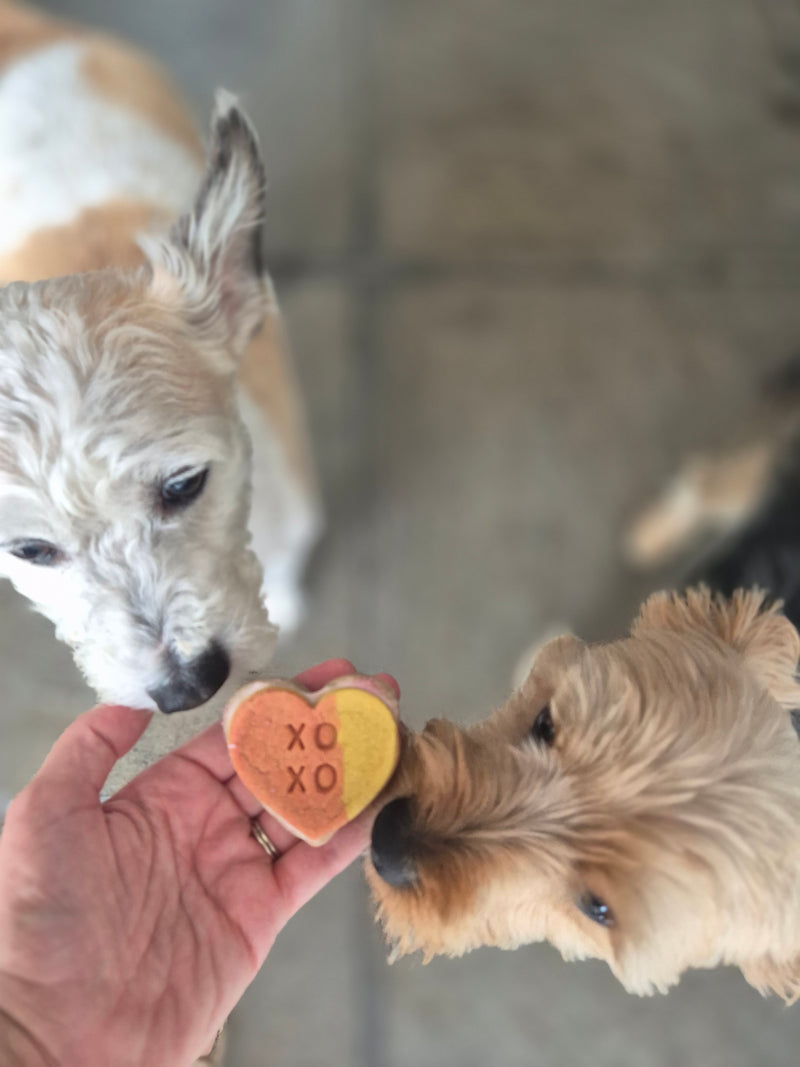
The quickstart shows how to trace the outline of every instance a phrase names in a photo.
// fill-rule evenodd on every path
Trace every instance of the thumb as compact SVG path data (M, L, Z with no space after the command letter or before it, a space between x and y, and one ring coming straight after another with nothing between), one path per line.
M131 749L144 732L152 717L151 712L114 705L100 705L78 717L60 736L30 784L29 789L37 793L37 800L44 810L54 804L60 808L82 802L95 802L114 764Z

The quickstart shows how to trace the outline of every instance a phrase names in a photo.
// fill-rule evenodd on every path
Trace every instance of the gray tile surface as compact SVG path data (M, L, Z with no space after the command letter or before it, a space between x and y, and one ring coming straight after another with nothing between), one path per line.
M582 0L503 0L499 3L463 0L456 18L448 0L410 0L389 5L380 40L382 226L388 245L399 252L485 261L521 260L660 271L692 262L750 270L753 258L780 252L797 262L800 193L795 179L798 148L794 129L769 119L775 60L765 17L751 0L681 0L668 4Z
M717 1067L749 1067L796 1063L794 1051L800 1028L780 1005L751 998L742 978L732 971L690 975L670 996L642 1000L628 997L599 962L565 964L549 946L534 946L511 953L485 949L462 961L437 961L424 968L411 962L396 964L392 971L391 1011L386 1028L385 1062L393 1067L454 1065L472 1067L495 1063L508 1067L685 1067L702 1064Z
M264 4L253 0L167 0L51 0L40 6L125 36L162 60L195 107L201 127L206 128L215 87L223 86L241 95L261 134L270 191L269 246L283 255L333 254L348 244L352 187L354 179L357 107L353 107L357 69L352 62L353 25L364 0L280 0Z
M8 583L0 582L0 669L2 673L3 712L0 733L0 809L29 779L41 763L59 732L79 713L95 703L93 694L84 684L73 664L68 650L54 640L51 623L32 612L26 601L19 597Z
M363 1018L365 977L360 949L364 934L364 903L358 869L352 869L326 888L280 936L260 974L248 990L230 1023L230 1067L270 1067L274 1064L290 1064L299 1067L317 1067L326 1064L355 1065L363 1062Z
M758 384L795 349L800 338L800 165L798 55L800 15L791 0L540 0L261 0L51 0L47 6L126 33L165 60L203 116L218 82L241 92L262 131L270 176L270 252L304 386L328 510L328 533L309 570L309 614L299 635L279 649L277 668L289 672L331 655L349 655L362 670L394 670L404 687L406 716L416 724L435 713L475 719L504 697L518 651L551 619L567 620L589 638L618 632L650 584L625 572L617 551L622 523L689 449L741 440L769 414ZM356 869L330 887L291 923L231 1021L231 1067L469 1067L489 1062L505 1067L785 1067L798 1061L800 1013L761 999L732 971L690 975L669 998L630 999L599 964L566 964L548 947L482 952L460 961L385 963ZM20 787L69 717L92 700L45 624L4 588L0 592L0 661L5 705L0 746L0 795ZM159 723L138 751L142 760L200 723Z

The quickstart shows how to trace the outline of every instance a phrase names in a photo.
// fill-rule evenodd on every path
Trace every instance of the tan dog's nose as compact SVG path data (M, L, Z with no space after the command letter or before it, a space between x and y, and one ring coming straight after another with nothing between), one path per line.
M411 815L411 802L406 798L398 798L386 805L377 816L372 831L371 856L376 872L388 884L396 888L402 888L415 884L417 877L417 871L414 854L416 840Z
M213 641L201 655L187 663L178 661L174 655L169 656L169 675L164 683L147 691L161 711L168 714L193 708L203 704L221 688L230 673L230 659L224 647Z

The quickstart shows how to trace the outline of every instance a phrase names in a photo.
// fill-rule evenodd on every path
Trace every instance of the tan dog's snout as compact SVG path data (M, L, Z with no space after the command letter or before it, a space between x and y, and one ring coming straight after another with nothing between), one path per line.
M631 993L668 990L686 969L735 962L755 986L794 1000L800 991L800 750L788 713L800 703L795 671L800 640L792 624L758 592L739 592L727 602L700 588L683 596L658 594L645 604L627 639L594 647L563 637L542 648L524 685L484 722L463 729L440 719L407 739L390 800L376 818L366 873L392 952L459 955L485 944L509 948L547 939L568 959L600 957Z
M503 738L489 745L445 719L431 720L420 734L404 736L403 754L391 790L392 797L381 810L373 825L370 858L376 874L389 888L403 890L422 887L429 877L458 864L465 855L480 852L483 845L491 844L496 835L502 835L510 852L523 831L518 816L518 805L505 803L502 783L522 780L524 757Z
M398 889L414 885L417 880L417 867L416 854L420 840L414 829L411 799L401 796L389 802L379 813L373 826L371 844L371 859L376 872L386 884Z

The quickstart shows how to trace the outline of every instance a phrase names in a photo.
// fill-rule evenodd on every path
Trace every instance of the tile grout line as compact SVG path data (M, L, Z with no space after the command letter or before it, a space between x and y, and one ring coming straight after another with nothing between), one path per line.
M382 0L355 0L347 5L344 32L348 34L354 70L350 86L351 102L357 113L354 178L351 199L350 247L343 259L349 264L348 285L353 297L352 348L355 370L351 425L358 428L358 477L361 499L366 499L368 515L379 486L376 459L377 425L371 401L378 394L378 304L383 286L383 271L372 269L379 256L378 195L378 128L376 99L378 91L375 63L376 38L383 9ZM385 1067L387 1038L385 1030L386 989L383 976L376 964L376 955L362 895L357 898L351 918L356 969L354 980L358 1007L355 1063L360 1067ZM359 619L359 628L374 615L373 588L377 565L374 541L367 529L367 537L360 537L348 600L351 619Z
M279 285L290 285L318 279L335 279L359 292L368 289L374 296L404 285L462 282L568 286L588 284L612 288L647 287L654 285L701 287L715 289L743 284L763 288L794 288L800 271L800 258L795 251L774 250L752 267L754 260L743 250L728 250L729 254L667 259L657 264L633 264L604 262L600 260L504 260L486 261L411 257L392 258L384 261L355 251L342 255L293 254L277 252L268 255L271 274Z

